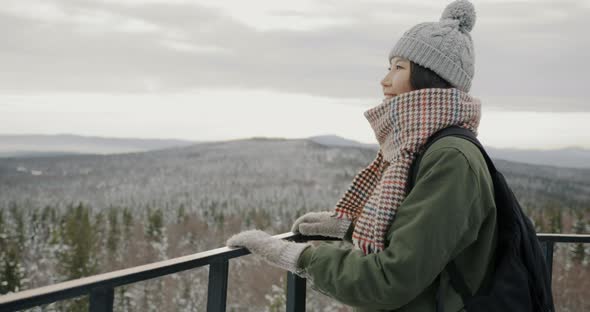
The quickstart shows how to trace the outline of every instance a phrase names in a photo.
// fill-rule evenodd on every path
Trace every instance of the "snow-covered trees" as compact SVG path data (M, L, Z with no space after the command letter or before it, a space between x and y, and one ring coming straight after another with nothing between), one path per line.
M376 151L351 148L327 148L302 140L239 140L231 142L204 144L174 150L106 156L75 156L33 159L0 159L0 294L50 284L77 277L125 268L220 247L230 235L242 230L256 228L275 234L286 232L297 217L309 211L330 210L345 191L355 173L371 161ZM503 172L539 232L590 233L590 171L536 166L498 161L497 166ZM115 311L204 311L207 297L207 268L204 267L115 289ZM250 311L281 310L285 272L270 270L251 256L230 260L228 310ZM582 305L574 294L575 286L563 284L568 278L582 285L590 279L588 265L590 246L556 244L554 261L556 290L562 307ZM310 311L347 311L345 307L308 288L307 304ZM84 309L85 298L54 305L60 309ZM41 176L26 175L17 169L21 166L44 170Z

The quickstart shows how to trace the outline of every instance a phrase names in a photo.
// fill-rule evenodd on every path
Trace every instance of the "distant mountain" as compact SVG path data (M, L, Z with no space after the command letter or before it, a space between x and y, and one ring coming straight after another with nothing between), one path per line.
M200 209L207 206L213 211L227 210L267 209L273 211L283 208L291 214L297 209L318 211L331 207L344 192L358 171L368 165L375 155L375 150L350 147L327 147L309 139L282 139L253 138L230 141L210 142L145 152L107 155L72 155L53 157L23 158L0 158L0 207L14 201L40 205L84 201L98 208L122 204L138 209L144 209L146 205L164 207L186 204L188 209ZM526 164L494 159L496 166L506 177L517 196L530 208L556 203L564 207L586 207L590 201L590 169L578 169Z
M334 135L323 135L317 136L307 138L315 142L326 146L339 147L349 147L368 148L377 150L379 144L374 144L362 143L357 141L344 138L340 136Z
M56 135L0 135L0 157L40 157L79 154L112 154L149 151L190 145L198 143L193 141L166 139L147 139L125 138L112 138L89 136L85 136L66 134L60 134Z
M590 168L590 149L575 147L551 150L528 149L496 148L483 144L490 157L511 161L530 164L545 165L572 168ZM326 146L337 147L350 147L367 148L377 150L379 144L373 144L363 143L345 138L335 135L323 135L308 138L315 142Z
M141 152L187 146L203 142L169 139L109 138L105 137L85 136L65 134L57 135L0 135L0 158L13 157L39 157L84 154L115 154L135 152ZM551 150L527 149L499 148L484 145L489 154L493 158L502 159L513 162L573 168L590 168L590 149L575 147ZM307 138L315 143L331 147L348 147L377 150L378 144L363 143L336 135L320 135ZM256 137L252 140L272 140L277 138Z
M515 149L504 149L489 147L485 147L491 157L517 162L532 164L577 168L590 168L590 150L577 147L573 147L560 149L550 150Z

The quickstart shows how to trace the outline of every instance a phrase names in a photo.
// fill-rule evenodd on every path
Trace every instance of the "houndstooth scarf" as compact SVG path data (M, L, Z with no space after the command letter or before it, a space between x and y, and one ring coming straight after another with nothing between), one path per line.
M383 250L388 230L394 220L398 208L406 196L405 191L411 164L429 137L438 130L454 125L471 130L476 136L481 114L481 104L479 100L456 88L432 88L411 91L397 95L368 110L364 114L374 131L380 147L376 157L366 168L357 173L348 189L336 205L333 217L351 219L355 227L352 236L354 246L362 250L365 255ZM433 207L433 209L442 209L442 207Z

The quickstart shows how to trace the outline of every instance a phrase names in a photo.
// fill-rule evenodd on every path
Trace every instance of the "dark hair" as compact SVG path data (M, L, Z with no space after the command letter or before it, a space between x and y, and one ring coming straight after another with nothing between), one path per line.
M410 61L410 81L411 85L414 90L429 88L452 88L453 86L433 71L429 69Z

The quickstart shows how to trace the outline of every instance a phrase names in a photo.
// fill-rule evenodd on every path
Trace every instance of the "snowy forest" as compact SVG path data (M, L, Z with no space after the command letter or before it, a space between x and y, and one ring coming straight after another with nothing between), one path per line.
M275 234L287 232L296 218L306 212L331 210L357 173L374 159L376 150L368 148L326 146L307 139L252 138L232 141L206 143L146 152L106 155L81 155L0 159L0 295L222 247L229 236L243 230L257 228ZM525 164L494 159L497 168L504 174L523 208L540 233L590 233L590 169L568 168ZM203 267L115 289L115 311L206 311L208 267ZM251 255L230 260L227 302L227 311L285 311L286 272L268 265ZM590 311L590 244L556 244L553 267L553 287L557 311ZM307 311L351 311L353 310L312 289L307 282ZM88 297L82 297L35 308L30 311L88 311ZM323 242L337 245L343 242Z

